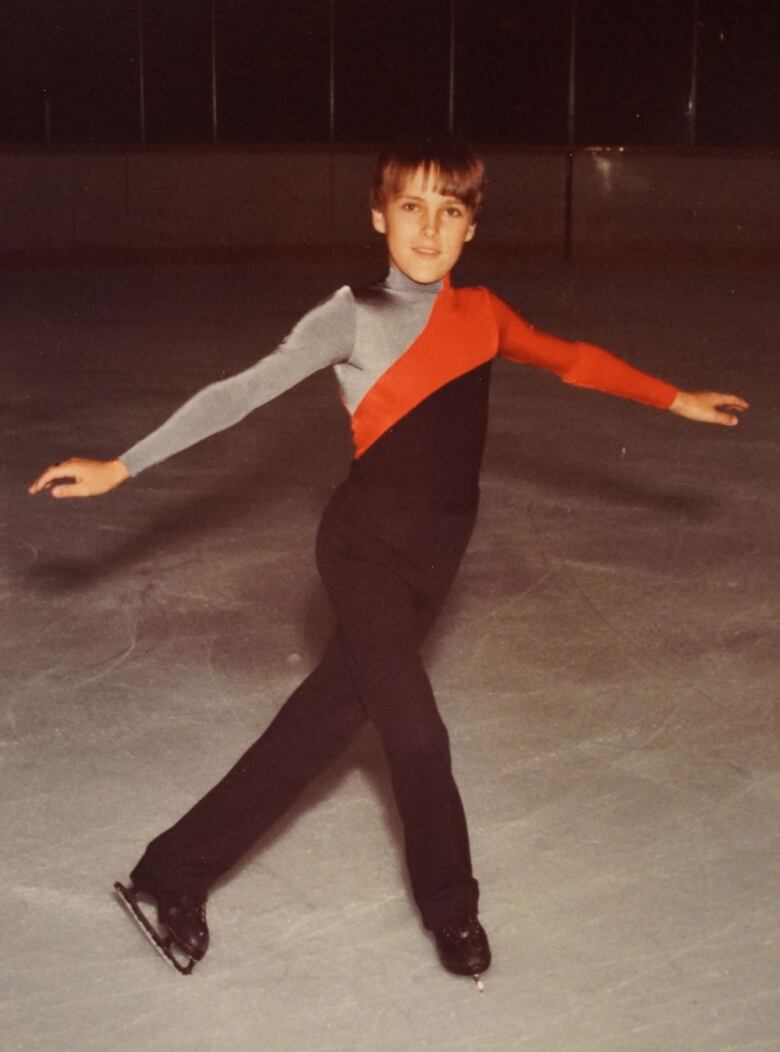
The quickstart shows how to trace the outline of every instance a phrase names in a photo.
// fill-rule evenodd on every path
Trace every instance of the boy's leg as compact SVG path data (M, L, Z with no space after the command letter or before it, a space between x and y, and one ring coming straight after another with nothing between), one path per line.
M396 802L404 825L406 854L413 891L426 927L436 930L477 912L478 885L472 874L466 818L452 771L448 736L419 654L419 644L432 623L449 588L471 532L473 516L431 518L426 514L397 528L387 519L366 514L359 505L351 521L344 515L333 530L326 529L320 539L319 566L336 613L341 638L364 709L378 729L388 759ZM381 509L392 515L391 507Z
M226 775L173 826L154 839L131 875L137 886L152 893L167 890L204 898L212 884L240 859L289 807L310 781L341 752L365 719L340 642L333 637L320 664L294 692L259 739L246 752Z
M448 738L417 650L441 606L471 532L472 519L464 518L450 531L439 532L438 554L422 553L426 580L415 590L380 558L371 564L346 557L334 521L354 533L354 516L337 510L343 500L334 500L320 532L320 567L343 625L328 647L323 660L286 703L264 733L215 787L173 826L152 841L132 875L138 886L150 891L165 889L201 897L274 824L311 780L344 748L368 714L376 722L390 761L394 787L406 833L408 862L415 895L428 928L442 927L466 909L475 910L478 888L472 877L465 818L450 766Z

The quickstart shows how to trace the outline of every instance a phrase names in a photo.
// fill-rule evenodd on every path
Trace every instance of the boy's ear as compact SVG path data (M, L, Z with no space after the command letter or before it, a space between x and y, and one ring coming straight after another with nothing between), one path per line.
M378 232L384 234L387 232L384 212L380 210L372 208L371 212L373 228Z
M466 242L472 241L476 231L477 225L474 221L468 228L464 240Z

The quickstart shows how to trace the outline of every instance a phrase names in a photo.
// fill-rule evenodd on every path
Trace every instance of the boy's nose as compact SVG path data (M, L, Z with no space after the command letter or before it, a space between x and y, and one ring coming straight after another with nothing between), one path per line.
M422 231L427 236L435 236L438 228L436 218L430 215L425 215L423 218L423 224Z

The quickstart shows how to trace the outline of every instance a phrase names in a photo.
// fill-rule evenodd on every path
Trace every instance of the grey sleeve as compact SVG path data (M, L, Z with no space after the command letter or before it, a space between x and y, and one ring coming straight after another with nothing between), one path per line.
M136 475L147 468L242 420L255 408L271 400L318 370L347 360L353 351L355 326L355 303L351 288L344 286L304 316L275 350L244 371L203 388L179 408L159 427L119 457L131 475Z

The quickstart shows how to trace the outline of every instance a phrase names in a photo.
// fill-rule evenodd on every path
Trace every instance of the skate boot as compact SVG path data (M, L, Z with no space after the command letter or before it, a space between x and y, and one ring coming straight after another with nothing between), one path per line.
M480 992L484 989L480 977L488 968L491 962L491 954L487 935L476 916L467 916L458 923L435 930L434 934L440 959L445 969L454 974L473 977Z
M195 961L199 961L206 953L209 943L209 933L206 920L206 904L205 899L185 894L163 892L159 896L157 902L158 921L180 948Z
M118 882L113 887L121 902L149 940L174 968L182 974L189 975L197 962L205 955L209 942L209 935L206 919L206 898L181 893L167 892L154 893L135 886L128 888ZM139 903L141 897L156 901L158 925L153 924Z

